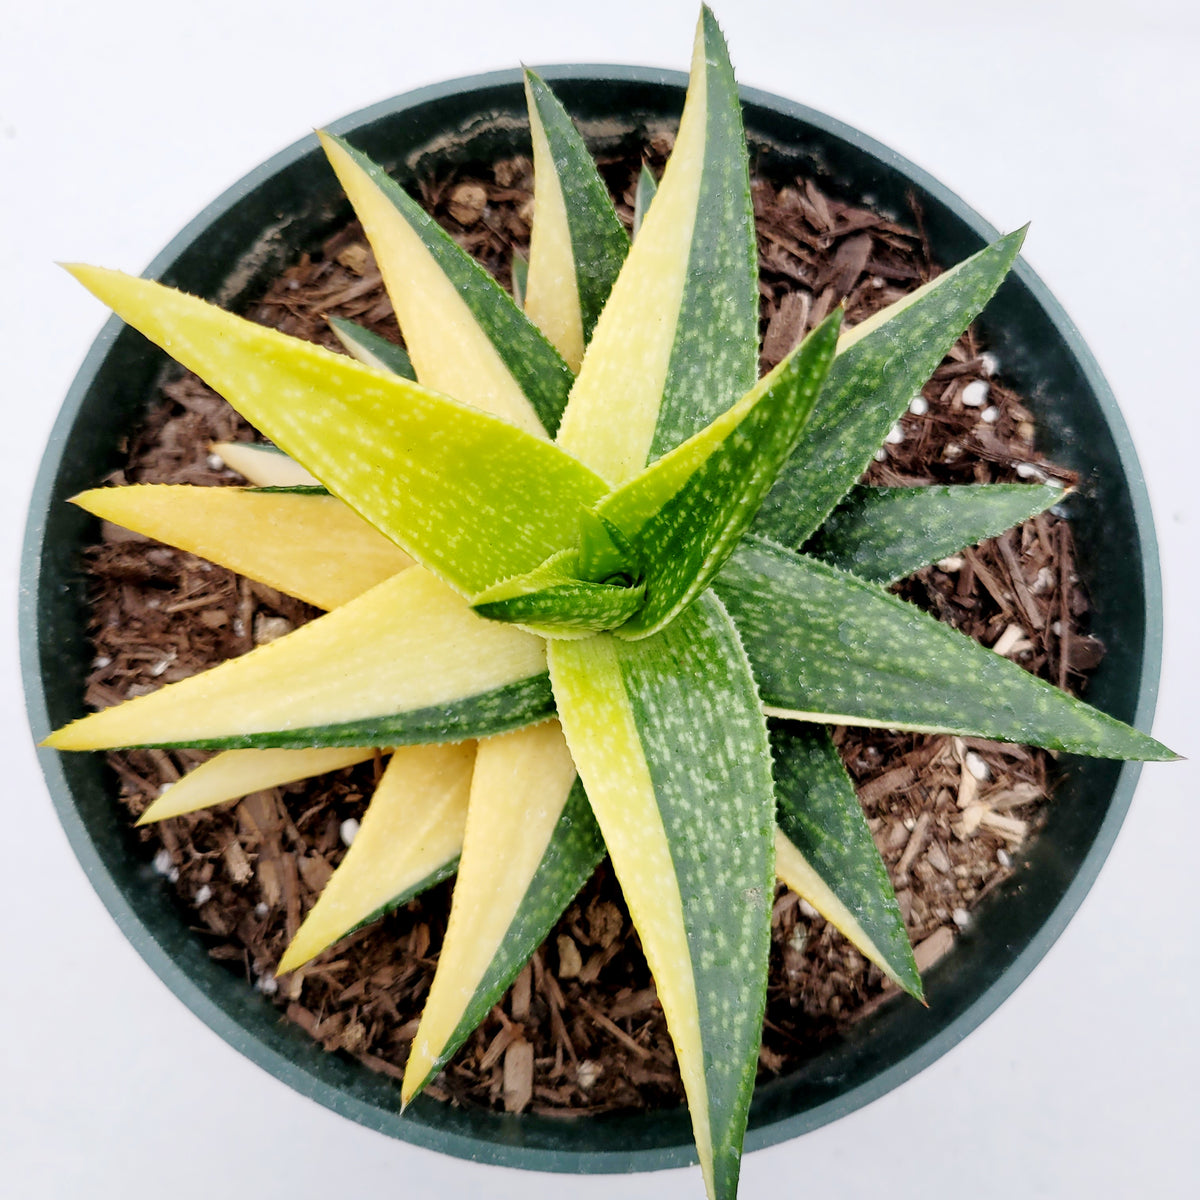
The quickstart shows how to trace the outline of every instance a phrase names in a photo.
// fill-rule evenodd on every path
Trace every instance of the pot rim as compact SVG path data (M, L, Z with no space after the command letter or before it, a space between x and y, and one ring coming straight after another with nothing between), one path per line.
M38 755L52 799L73 850L94 889L134 948L172 992L221 1038L294 1089L361 1124L418 1145L466 1159L537 1170L596 1173L654 1170L696 1162L692 1144L617 1150L570 1150L489 1140L419 1122L382 1119L377 1106L332 1085L248 1032L192 978L144 924L105 864L81 816L69 800L70 788L58 753L39 747ZM749 1127L744 1141L747 1152L801 1135L879 1098L942 1056L992 1013L1028 975L1061 934L1100 872L1131 802L1142 764L1128 761L1120 767L1106 815L1062 898L1009 967L942 1029L888 1067L836 1097L801 1112ZM1130 434L1112 392L1073 322L1030 266L1019 258L1012 272L1028 290L1069 349L1106 420L1128 485L1140 547L1145 629L1133 724L1150 729L1157 696L1162 650L1162 598L1159 559L1148 494ZM51 433L32 494L20 568L21 665L28 716L35 740L47 736L50 723L37 647L38 598L47 516L69 436L99 369L125 325L111 316L93 343L70 388ZM743 105L803 123L896 171L915 187L931 195L983 241L994 240L998 232L960 198L918 166L866 134L812 108L759 89L741 87ZM310 134L268 158L212 201L155 256L143 274L158 278L214 224L264 182L312 152L318 143ZM329 130L344 136L375 120L450 97L521 84L522 71L509 69L441 81L379 102L330 123ZM568 64L535 68L551 84L573 81L661 85L682 91L688 78L680 71L628 65Z

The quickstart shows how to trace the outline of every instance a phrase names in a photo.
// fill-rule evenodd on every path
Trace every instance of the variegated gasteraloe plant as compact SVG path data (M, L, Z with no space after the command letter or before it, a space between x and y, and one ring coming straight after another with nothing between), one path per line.
M73 273L121 316L207 381L279 448L229 447L227 460L258 486L244 489L142 486L96 490L76 498L89 511L214 560L329 611L291 634L211 670L72 723L47 740L60 750L198 746L220 751L150 806L143 821L172 816L390 751L391 758L351 848L278 966L291 972L351 930L456 871L451 920L402 1086L405 1103L440 1069L491 1008L607 851L646 953L678 1057L708 1194L733 1197L761 1035L775 877L812 903L903 990L922 991L894 894L826 725L849 724L972 735L1113 758L1170 759L1161 744L1059 691L889 594L887 583L1045 508L1062 494L1046 486L863 490L855 482L908 402L1005 277L1023 237L1009 235L853 329L833 314L760 380L755 241L740 104L722 36L707 9L699 23L685 110L660 188L642 187L632 246L576 129L542 80L526 75L536 177L536 224L519 306L377 165L336 137L321 140L373 246L408 353L344 321L335 325L350 357L281 335L152 282L85 266Z

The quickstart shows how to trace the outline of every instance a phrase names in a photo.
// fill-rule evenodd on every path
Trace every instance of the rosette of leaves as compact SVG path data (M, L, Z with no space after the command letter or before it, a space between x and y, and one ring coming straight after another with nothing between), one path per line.
M334 136L321 140L373 246L408 352L344 321L335 324L350 357L293 339L152 282L86 266L72 272L122 317L208 382L277 447L227 447L227 458L256 488L140 486L94 490L75 499L96 514L197 553L329 611L291 634L201 674L73 722L47 739L60 750L192 746L220 751L152 804L143 822L180 814L389 751L391 756L356 839L278 967L290 972L352 930L450 874L458 874L446 939L407 1067L401 1096L407 1104L481 1021L607 851L657 985L687 1095L700 1164L710 1196L734 1196L764 1012L771 901L777 876L807 899L900 987L920 998L921 984L887 876L826 726L837 723L972 735L1114 758L1171 759L1161 744L1050 686L888 593L887 583L1048 507L1062 492L1043 486L866 490L855 483L910 399L997 288L1017 254L1024 231L1007 236L851 330L833 313L768 375L758 380L756 252L740 104L717 22L702 11L679 135L659 187L643 178L632 245L573 123L538 76L526 74L536 180L536 217L520 307L380 167Z

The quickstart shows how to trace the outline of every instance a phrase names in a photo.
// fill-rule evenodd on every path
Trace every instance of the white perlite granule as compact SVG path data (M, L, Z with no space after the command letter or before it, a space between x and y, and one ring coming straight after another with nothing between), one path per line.
M987 400L989 392L989 386L986 382L979 380L973 380L964 387L960 397L964 406L973 408L983 407Z

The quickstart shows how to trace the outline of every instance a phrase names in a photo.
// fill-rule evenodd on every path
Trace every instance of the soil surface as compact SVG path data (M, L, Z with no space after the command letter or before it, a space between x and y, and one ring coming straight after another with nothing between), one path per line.
M169 880L210 954L241 974L326 1047L399 1079L436 964L452 894L449 881L346 939L301 970L276 981L273 967L344 853L343 824L362 817L383 764L375 762L141 830L146 855ZM457 1104L559 1115L678 1104L684 1098L662 1011L618 888L606 861L492 1013L427 1091ZM972 739L839 728L834 734L886 863L923 971L945 954L990 891L1012 874L1052 792L1053 764L1047 752ZM285 632L317 614L304 604L189 555L108 525L90 557L96 658L86 702L99 708L157 688ZM757 180L754 189L760 255L764 370L840 302L850 323L858 322L935 275L916 211L908 228L834 200L804 180ZM1088 604L1074 574L1070 527L1050 512L914 575L897 592L1056 684L1077 691L1103 650L1084 630ZM882 485L1073 479L1036 453L1032 414L1004 381L1003 368L969 330L922 391L867 473ZM773 946L760 1076L788 1073L846 1027L886 1003L911 1003L806 903L780 886L773 910ZM399 341L395 320L359 226L350 225L286 272L248 314L261 322L338 349L324 318L340 314ZM128 466L109 482L241 483L207 448L212 440L251 439L254 432L196 378L183 375L169 385L131 442ZM532 206L530 164L519 158L473 174L426 182L422 199L457 240L508 284L513 251L527 247ZM109 755L131 816L206 755L196 751L144 750ZM631 221L636 162L601 164L625 220ZM666 143L648 148L647 159L660 169Z

